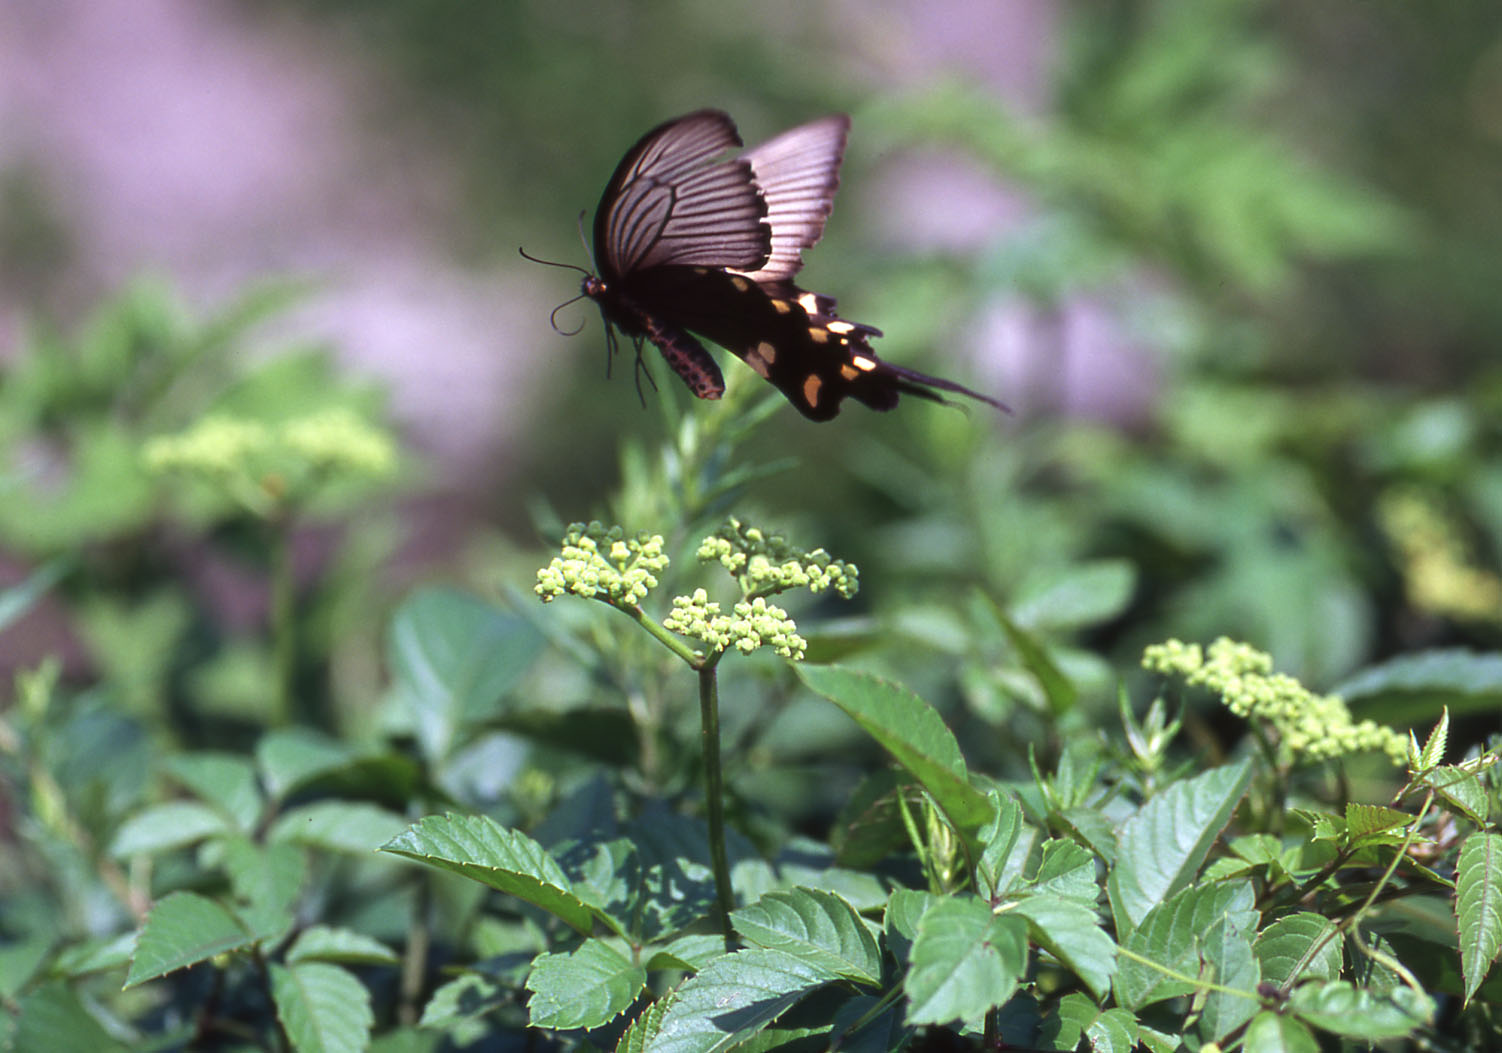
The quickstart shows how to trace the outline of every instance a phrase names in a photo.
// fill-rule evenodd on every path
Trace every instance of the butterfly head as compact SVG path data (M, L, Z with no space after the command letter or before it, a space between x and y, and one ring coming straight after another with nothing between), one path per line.
M588 274L581 280L581 294L597 302L607 294L607 286L605 281L596 275Z

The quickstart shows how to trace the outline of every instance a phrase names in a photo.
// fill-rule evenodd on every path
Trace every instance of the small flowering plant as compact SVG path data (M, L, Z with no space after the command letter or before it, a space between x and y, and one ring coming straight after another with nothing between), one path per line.
M572 524L565 533L559 555L538 572L535 592L544 604L565 595L599 600L626 614L698 673L701 710L701 740L704 756L706 805L720 926L729 948L733 939L730 913L734 906L724 834L723 786L720 762L717 669L720 660L731 648L747 655L764 647L789 660L802 660L807 644L787 610L768 601L771 596L802 587L816 594L830 589L848 599L858 590L858 570L854 565L834 559L824 549L802 550L783 537L732 518L702 542L696 554L702 563L718 563L735 579L741 593L727 611L702 588L673 598L670 611L659 623L641 607L669 564L662 536L643 532L628 536L623 528L594 522Z
M806 552L782 537L732 519L702 542L696 555L704 563L719 562L737 582L742 596L727 611L702 588L672 599L672 611L657 623L640 606L669 564L662 536L643 532L628 537L620 526L607 528L598 522L572 524L565 533L559 556L539 572L535 592L545 604L564 594L596 599L625 612L696 669L711 668L732 648L746 655L766 646L785 659L798 660L804 656L807 644L787 610L768 601L771 596L801 587L817 594L831 589L848 600L858 591L858 570L854 565L834 559L822 548ZM677 636L699 644L698 649L685 646Z

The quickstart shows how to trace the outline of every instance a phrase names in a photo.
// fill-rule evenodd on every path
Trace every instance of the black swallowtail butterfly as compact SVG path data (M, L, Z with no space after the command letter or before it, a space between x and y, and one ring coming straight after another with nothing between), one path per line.
M644 135L621 160L604 191L594 219L595 273L584 278L581 292L600 306L613 359L618 328L634 341L639 356L643 339L650 340L697 397L717 399L725 388L720 368L691 332L728 349L781 391L804 416L820 422L834 417L847 396L880 411L894 408L902 392L944 403L937 391L954 392L1005 409L1001 403L961 385L880 360L869 347L879 329L838 318L832 298L800 289L791 281L802 265L801 252L819 241L831 209L850 124L848 116L834 115L799 126L737 156L719 159L742 144L733 121L722 111L705 109L665 122Z

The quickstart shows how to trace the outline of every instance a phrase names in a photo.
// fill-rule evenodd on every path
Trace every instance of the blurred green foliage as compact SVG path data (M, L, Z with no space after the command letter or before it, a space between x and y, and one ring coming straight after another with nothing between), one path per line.
M680 667L620 614L562 602L541 610L527 591L567 522L597 518L662 535L682 595L710 581L693 548L732 513L860 564L862 591L851 603L799 600L808 660L862 670L818 698L773 655L733 656L721 694L736 883L745 897L798 882L833 888L909 942L893 884L962 884L967 831L897 812L913 785L885 764L905 696L880 695L859 728L825 701L875 673L907 685L945 719L971 771L1007 783L1059 854L1109 851L1123 793L1180 792L1197 772L1256 752L1243 723L1202 698L1170 696L1119 746L1118 705L1151 697L1138 658L1158 640L1244 639L1320 693L1338 686L1357 717L1427 728L1450 705L1456 754L1494 732L1502 622L1502 307L1502 204L1502 15L1480 3L1443 17L1399 1L1297 5L1258 0L1147 0L1071 6L1054 29L1046 109L1027 113L952 75L894 87L875 80L835 6L777 2L733 18L719 5L286 0L391 74L369 119L417 128L469 174L462 252L484 259L527 247L572 260L574 220L635 136L667 115L723 105L752 139L828 109L851 109L856 125L839 210L809 270L849 316L881 324L891 359L954 375L989 311L1018 312L1043 348L1015 423L918 404L811 426L735 362L722 403L695 403L668 377L642 410L625 380L604 381L597 323L565 345L536 318L517 321L561 367L514 484L478 498L525 536L473 536L441 569L491 596L427 586L396 607L390 563L403 538L396 499L415 490L414 473L372 478L338 457L286 471L249 458L232 473L154 472L147 448L229 419L266 448L310 418L379 422L381 397L337 375L323 350L257 336L292 294L273 284L200 318L162 280L141 280L73 326L38 322L0 369L0 628L10 701L1 723L0 988L7 1034L70 1034L78 1048L188 1041L204 1005L269 1043L268 990L304 1024L353 1001L329 962L360 969L387 998L351 1031L412 1027L423 1004L455 1042L525 1025L530 963L575 950L539 911L483 900L480 888L371 857L418 814L478 812L566 859L579 886L609 900L632 867L687 896L644 899L653 937L690 923L704 901L696 714ZM863 185L883 153L937 149L1027 198L1028 219L965 250L894 249L876 229ZM1396 789L1384 765L1354 763L1305 772L1268 764L1235 846L1210 864L1277 887L1308 859L1282 843L1287 808L1367 808ZM1065 319L1081 300L1103 305L1151 372L1152 405L1128 423L1070 419L1061 409ZM65 260L65 217L43 213L28 177L6 177L0 265ZM220 966L160 955L160 980L119 993L137 924L172 893L152 953L172 944L170 923L215 932ZM1380 954L1398 947L1432 990L1462 984L1434 937L1456 925L1431 888L1419 916L1373 937ZM1485 1044L1496 999L1475 959L1445 1040ZM1310 821L1354 870L1388 863L1347 812ZM1495 785L1478 779L1460 803L1453 815L1484 826ZM472 968L430 1002L434 967L451 960ZM1073 1002L1045 1008L1082 1029L1105 1025ZM709 960L690 941L664 959L685 972ZM1423 827L1442 859L1454 863L1454 829ZM1003 863L1001 810L982 870Z

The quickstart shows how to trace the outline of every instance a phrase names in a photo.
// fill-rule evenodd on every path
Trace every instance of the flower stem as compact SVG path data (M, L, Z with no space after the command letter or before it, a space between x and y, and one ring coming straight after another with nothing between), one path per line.
M701 716L701 737L705 776L705 787L709 842L720 925L724 935L727 952L733 950L735 935L730 916L734 905L731 887L724 827L723 782L720 756L718 698L715 663L710 662L698 669Z
M275 674L275 691L270 722L271 727L285 727L291 723L293 715L296 654L296 589L291 525L284 516L271 521L271 539L270 624Z

